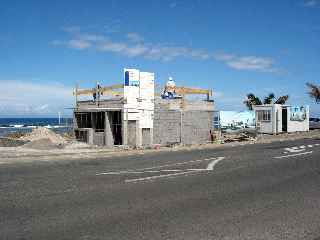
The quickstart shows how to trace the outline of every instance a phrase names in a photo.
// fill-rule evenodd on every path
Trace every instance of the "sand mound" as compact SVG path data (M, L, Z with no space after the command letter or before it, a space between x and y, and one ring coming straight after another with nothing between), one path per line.
M41 150L45 150L60 149L63 147L61 144L57 144L53 143L50 139L46 138L41 138L43 139L38 139L27 143L23 145L23 148L28 148Z
M32 132L28 133L20 138L21 140L28 141L32 142L44 139L48 139L52 144L60 145L65 143L66 142L64 138L58 134L54 133L52 130L42 127L38 127L34 129L33 128Z

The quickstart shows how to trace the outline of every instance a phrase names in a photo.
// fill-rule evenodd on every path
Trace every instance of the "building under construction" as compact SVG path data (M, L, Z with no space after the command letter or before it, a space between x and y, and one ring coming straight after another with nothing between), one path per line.
M74 127L75 135L78 140L86 142L90 144L106 146L111 148L116 145L133 146L131 147L149 146L157 144L163 145L184 144L202 144L211 141L211 134L213 119L214 104L212 99L212 91L208 90L179 87L170 79L160 94L155 93L154 80L154 74L133 69L124 69L124 84L115 85L107 87L100 86L98 83L94 89L81 89L77 86L74 93L76 97L76 105L74 111ZM205 99L201 100L187 100L186 96L191 94L205 95ZM82 100L80 96L90 96L91 100Z

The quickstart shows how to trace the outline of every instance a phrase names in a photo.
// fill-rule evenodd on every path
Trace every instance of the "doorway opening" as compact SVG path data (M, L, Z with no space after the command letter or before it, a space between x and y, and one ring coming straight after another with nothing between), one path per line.
M287 127L288 119L287 112L288 114L287 108L283 108L282 111L282 130L283 132L287 132Z
M122 145L123 140L122 139L122 116L121 111L109 111L108 114L110 125L114 141L114 145Z

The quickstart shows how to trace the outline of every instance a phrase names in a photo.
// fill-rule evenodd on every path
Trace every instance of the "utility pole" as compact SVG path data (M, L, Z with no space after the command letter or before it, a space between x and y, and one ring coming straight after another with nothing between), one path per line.
M61 124L61 112L59 110L58 115L58 121L60 127Z

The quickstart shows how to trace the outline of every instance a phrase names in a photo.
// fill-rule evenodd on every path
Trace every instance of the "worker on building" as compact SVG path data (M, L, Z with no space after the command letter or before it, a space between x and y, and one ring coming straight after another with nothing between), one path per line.
M96 88L93 89L93 100L94 102L98 101L99 104L100 98L101 94L102 96L101 88L102 88L99 82L96 83Z
M169 79L166 84L165 87L164 93L162 94L162 98L167 99L171 99L175 98L175 86L176 88L175 82L174 82L172 77L169 77Z

